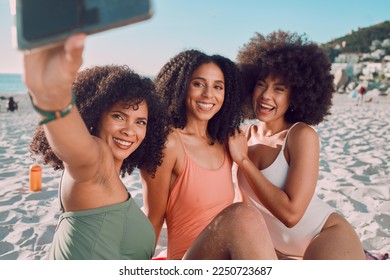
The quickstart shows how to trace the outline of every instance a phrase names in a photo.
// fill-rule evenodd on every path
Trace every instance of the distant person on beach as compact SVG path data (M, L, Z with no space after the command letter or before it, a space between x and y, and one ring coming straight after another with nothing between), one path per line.
M295 33L279 31L264 36L258 33L238 51L237 61L243 73L247 88L246 100L248 105L247 118L258 120L254 124L246 126L229 139L229 148L233 159L238 167L238 183L244 195L264 216L279 258L318 259L365 259L364 252L360 241L352 226L339 214L316 196L315 192L319 170L319 158L320 146L318 134L311 126L319 123L330 113L331 101L334 90L328 57L318 45Z
M240 106L241 77L236 65L227 58L217 55L208 55L196 50L188 50L178 54L162 67L155 81L156 89L167 105L171 129L164 153L163 163L157 170L154 178L141 169L141 173L144 181L144 202L145 210L155 229L158 238L165 220L168 234L167 259L277 259L267 228L260 213L251 205L238 202L234 204L235 196L241 197L233 185L231 169L232 161L227 148L228 135L234 133L242 121Z
M13 112L18 110L18 105L16 101L15 101L13 97L9 97L8 105L7 110L8 111L9 111Z
M356 106L357 105L362 105L364 101L364 95L366 94L366 90L364 86L361 86L358 91L357 100Z
M155 248L155 233L152 225L130 195L121 180L120 175L130 174L136 167L142 167L145 172L153 176L157 166L161 163L163 149L167 134L165 110L155 92L153 83L150 79L141 77L126 66L102 66L86 69L76 75L82 63L82 55L84 43L84 35L77 35L68 39L63 47L25 54L25 82L31 95L33 107L41 117L40 125L35 132L30 147L32 153L41 157L44 164L50 164L55 170L63 169L59 190L59 198L63 212L60 217L48 258L53 259L149 259L153 256Z

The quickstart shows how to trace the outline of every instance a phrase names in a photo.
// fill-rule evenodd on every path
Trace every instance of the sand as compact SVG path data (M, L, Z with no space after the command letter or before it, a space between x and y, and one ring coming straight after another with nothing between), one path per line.
M361 240L365 249L377 257L390 252L390 97L376 96L372 102L356 106L355 101L344 94L335 94L332 115L317 128L321 141L321 160L319 180L316 194L341 214L353 225ZM43 166L43 189L39 192L29 192L29 166L35 164L30 157L28 145L38 119L32 109L26 94L13 96L19 102L20 108L17 112L5 112L6 100L1 100L0 121L0 260L21 260L44 259L49 249L59 215L58 186L60 172L52 171L49 167ZM142 208L142 191L138 170L123 180L138 205ZM166 231L164 230L156 252L156 256L166 249Z

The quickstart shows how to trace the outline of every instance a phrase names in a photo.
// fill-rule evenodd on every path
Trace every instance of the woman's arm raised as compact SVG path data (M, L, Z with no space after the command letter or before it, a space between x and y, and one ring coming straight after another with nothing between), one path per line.
M70 37L64 45L54 48L31 52L24 55L24 80L32 99L33 105L42 111L53 112L54 119L44 124L44 129L46 136L53 151L64 163L72 177L76 180L83 181L92 175L96 170L92 170L99 157L97 141L91 136L76 107L71 105L72 101L72 84L82 63L82 55L84 47L85 35L81 34ZM67 108L69 112L61 118L61 111L65 112ZM41 113L43 121L46 118ZM88 166L90 168L82 168Z

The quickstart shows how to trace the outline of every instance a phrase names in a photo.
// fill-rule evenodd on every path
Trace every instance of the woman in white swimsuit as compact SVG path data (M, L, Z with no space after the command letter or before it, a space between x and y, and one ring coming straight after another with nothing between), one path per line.
M229 146L232 157L238 167L237 181L247 199L261 211L267 223L275 248L280 258L317 259L366 259L359 239L352 226L340 215L315 195L319 166L319 139L315 130L309 126L319 124L329 112L333 90L333 78L330 72L330 63L326 55L319 46L294 33L279 31L265 37L257 33L240 51L237 59L248 86L248 104L252 104L251 117L259 121L254 125L244 128L229 139Z

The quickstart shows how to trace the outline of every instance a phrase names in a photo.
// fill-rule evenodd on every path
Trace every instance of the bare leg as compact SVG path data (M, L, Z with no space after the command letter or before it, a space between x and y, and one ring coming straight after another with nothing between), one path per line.
M321 260L365 260L365 255L361 243L354 229L344 218L337 214L334 213L330 215L321 232L311 243L306 250L304 255L304 259Z
M234 203L219 213L208 226L204 229L185 254L184 259L207 259L211 260L232 259L240 259L244 260L255 259L277 259L275 251L265 222L259 211L249 204L243 203Z

